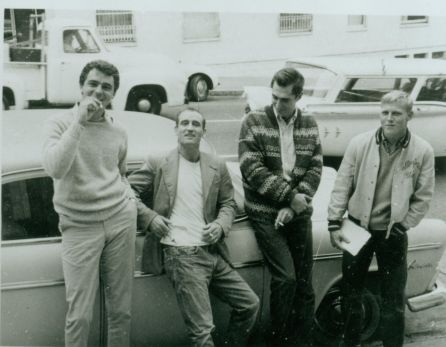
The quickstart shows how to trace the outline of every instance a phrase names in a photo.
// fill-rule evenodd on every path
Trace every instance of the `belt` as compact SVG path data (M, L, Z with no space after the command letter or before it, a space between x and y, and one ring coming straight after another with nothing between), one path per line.
M352 221L353 223L357 224L357 225L362 227L359 219L357 219L349 214L348 217L348 219ZM368 229L369 232L387 232L387 229Z
M204 250L210 252L208 253L213 253L217 252L217 245L216 243L214 244L205 245L197 246L177 246L165 244L162 244L163 248L167 248L184 249L200 248Z

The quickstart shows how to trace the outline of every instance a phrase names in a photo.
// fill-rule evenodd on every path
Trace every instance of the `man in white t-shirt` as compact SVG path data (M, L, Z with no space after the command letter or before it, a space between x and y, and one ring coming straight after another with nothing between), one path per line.
M197 110L190 108L178 114L175 128L178 138L178 148L166 154L157 156L149 156L141 169L136 171L129 177L129 181L138 197L152 191L153 197L153 209L138 201L138 222L140 227L160 239L163 248L166 272L174 286L178 303L188 331L188 335L193 346L214 346L211 334L214 328L209 292L213 294L232 307L231 319L228 328L228 346L240 346L245 345L250 332L255 323L259 307L259 299L249 286L231 266L224 238L230 230L235 214L236 205L234 200L232 182L225 163L217 157L199 150L200 141L205 131L205 119ZM148 248L146 252L154 252Z

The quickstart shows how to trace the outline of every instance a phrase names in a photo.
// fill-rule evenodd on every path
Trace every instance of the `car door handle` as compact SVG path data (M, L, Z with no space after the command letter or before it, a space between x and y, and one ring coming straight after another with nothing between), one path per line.
M336 129L336 133L335 131L336 137L337 138L341 133L341 132L339 128L337 126Z
M324 127L323 133L324 137L324 138L328 136L329 132L327 128L328 127Z

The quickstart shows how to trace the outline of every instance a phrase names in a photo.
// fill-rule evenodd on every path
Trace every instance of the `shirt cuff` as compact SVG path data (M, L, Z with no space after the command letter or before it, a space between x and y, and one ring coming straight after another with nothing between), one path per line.
M341 229L342 223L342 221L340 220L329 220L328 223L328 228L329 232L333 232L338 230Z

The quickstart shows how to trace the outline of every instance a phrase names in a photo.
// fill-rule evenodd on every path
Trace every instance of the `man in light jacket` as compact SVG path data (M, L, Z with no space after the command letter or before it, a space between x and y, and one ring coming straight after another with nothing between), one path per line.
M381 317L383 347L403 347L404 331L405 288L407 277L407 230L417 225L426 214L433 195L435 174L433 149L427 142L409 131L407 125L413 115L412 102L407 94L401 91L391 91L382 97L380 118L381 126L378 130L358 135L350 142L339 169L328 210L328 220L332 246L343 250L342 272L343 276L343 308L345 327L343 342L345 346L360 346L360 340L362 320L361 311L361 296L370 263L375 252L377 258L381 285L382 308ZM344 236L341 228L343 215L348 211L348 218L369 231L372 236L355 257L343 249L342 243L351 241Z
M255 323L259 307L259 299L249 286L233 268L229 260L229 252L224 241L233 223L236 206L231 178L224 162L214 155L199 151L200 142L205 130L205 119L197 110L190 108L180 112L177 118L176 131L178 138L178 148L162 155L150 155L141 168L130 175L129 181L138 198L151 191L153 197L153 209L138 201L138 223L141 229L149 231L146 239L154 235L159 241L144 249L143 258L156 251L162 242L166 272L174 287L177 299L192 346L215 346L211 334L214 330L214 326L210 298L210 292L230 305L232 309L226 342L228 346L242 346L246 344L249 334Z

